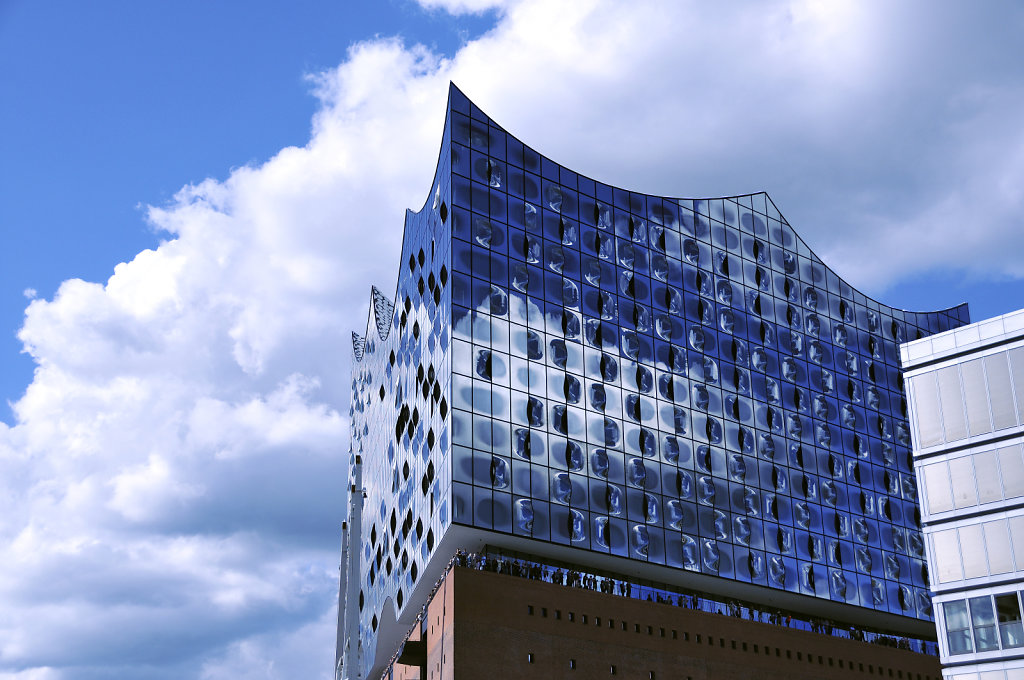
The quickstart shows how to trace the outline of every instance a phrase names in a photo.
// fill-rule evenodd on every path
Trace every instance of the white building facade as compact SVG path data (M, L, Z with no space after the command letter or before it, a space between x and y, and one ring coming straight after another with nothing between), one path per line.
M1024 680L1024 635L1021 604L1024 588L1024 330L1024 310L903 344L901 354L909 400L916 474L921 495L922 521L944 678L955 680Z

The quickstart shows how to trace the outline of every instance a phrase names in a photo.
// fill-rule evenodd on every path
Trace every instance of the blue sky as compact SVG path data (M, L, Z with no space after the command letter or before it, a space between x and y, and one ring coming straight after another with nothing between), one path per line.
M167 203L183 185L210 177L225 178L233 167L263 162L284 146L304 144L309 139L310 119L317 105L305 76L338 65L352 44L376 36L398 36L448 55L493 24L493 11L453 18L442 12L424 10L412 0L297 1L282 12L279 3L175 2L107 2L98 6L80 2L5 0L0 3L0 91L6 93L0 115L4 151L0 156L0 181L5 188L0 214L5 242L0 259L0 395L4 398L0 418L10 423L12 415L6 403L20 397L31 380L34 364L16 337L24 317L26 288L48 299L66 278L105 282L116 264L157 245L160 238L145 221L144 206Z
M433 176L450 79L505 128L548 156L604 182L662 195L719 196L766 190L806 242L851 284L893 306L927 310L969 301L975 321L1024 306L1024 136L1023 9L1012 1L984 3L786 0L716 3L649 0L403 0L293 3L137 2L0 2L0 221L0 393L10 405L0 412L0 679L330 677L349 382L349 334L365 324L370 285L393 286L404 210L422 206Z

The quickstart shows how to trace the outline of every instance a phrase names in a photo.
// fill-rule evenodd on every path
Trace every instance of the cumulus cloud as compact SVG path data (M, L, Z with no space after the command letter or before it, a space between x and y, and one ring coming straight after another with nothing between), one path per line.
M955 267L1019 277L1024 230L1017 228L1024 174L1024 139L1012 114L1022 105L1018 7L799 1L724 5L672 2L423 0L423 5L454 13L497 9L495 28L448 58L389 37L356 44L339 67L312 77L319 106L307 145L283 149L265 164L235 169L226 180L191 184L147 216L164 241L117 267L105 283L70 280L49 300L31 296L20 338L38 366L32 384L14 408L15 424L0 426L0 669L10 678L330 677L346 444L349 332L366 324L370 284L393 287L404 209L421 207L430 189L450 78L511 132L551 157L601 181L666 195L728 195L766 189L808 243L855 284L876 293L892 282L897 263L910 271Z

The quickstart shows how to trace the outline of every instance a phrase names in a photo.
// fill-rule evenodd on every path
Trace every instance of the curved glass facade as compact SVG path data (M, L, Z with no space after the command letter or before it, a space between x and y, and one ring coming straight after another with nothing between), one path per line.
M852 289L814 255L764 193L716 199L673 199L636 193L595 182L543 157L497 126L452 86L435 186L423 210L407 216L399 282L394 300L376 291L366 337L354 336L352 442L362 454L366 496L363 524L362 629L368 649L384 616L399 616L425 565L452 524L490 532L495 546L509 535L674 568L684 580L689 571L927 620L932 616L898 344L966 323L966 306L926 314L888 308Z

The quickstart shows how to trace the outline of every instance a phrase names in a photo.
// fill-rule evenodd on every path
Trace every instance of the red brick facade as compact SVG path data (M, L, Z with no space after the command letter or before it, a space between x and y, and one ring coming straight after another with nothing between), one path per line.
M619 677L634 680L725 680L756 678L760 680L810 680L854 678L892 678L898 680L937 680L942 677L938 658L909 651L677 607L470 569L453 568L427 607L425 625L427 660L425 677L429 680L530 679L543 680ZM421 676L419 667L394 665L393 680L416 680ZM419 627L410 634L411 641L420 639Z

